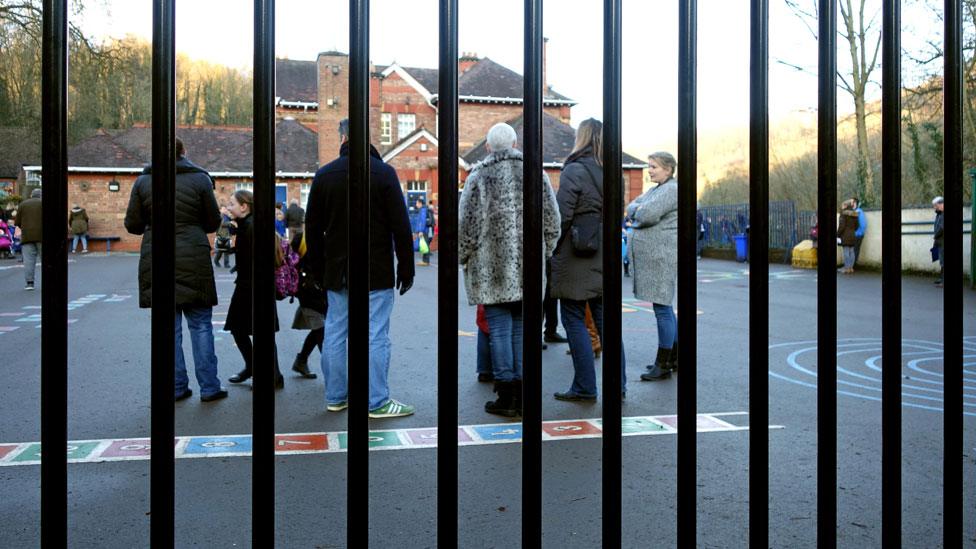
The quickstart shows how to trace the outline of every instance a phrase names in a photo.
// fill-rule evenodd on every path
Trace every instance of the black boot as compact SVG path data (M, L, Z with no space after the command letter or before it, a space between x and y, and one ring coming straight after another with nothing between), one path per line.
M670 350L659 347L657 352L657 356L654 364L647 367L649 371L641 375L640 379L644 381L658 381L667 379L671 377L670 371L665 368L670 352Z
M629 268L629 263L625 263L623 264L624 276L626 277L630 277Z
M317 375L309 371L309 368L307 362L307 357L302 356L300 352L296 357L291 369L301 375L301 377L308 379L316 379Z
M512 382L512 387L513 407L519 416L523 415L523 384L521 379L517 379Z
M227 379L231 383L241 383L251 378L252 376L252 372L250 368L244 368L244 369Z
M518 412L514 405L513 382L504 382L496 381L494 387L494 392L498 394L498 398L494 401L490 401L485 404L485 412L511 418L517 416Z
M678 368L678 343L679 342L675 341L670 351L668 358L668 369L672 372L676 372Z

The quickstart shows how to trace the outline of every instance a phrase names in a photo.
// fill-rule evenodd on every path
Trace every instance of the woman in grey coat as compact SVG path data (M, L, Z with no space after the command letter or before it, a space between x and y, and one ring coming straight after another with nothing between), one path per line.
M574 366L574 377L570 390L553 394L557 400L572 401L595 401L597 397L597 385L592 342L585 323L586 306L590 307L597 330L602 338L603 318L603 271L602 226L603 206L602 123L590 117L579 125L573 150L565 162L560 178L560 186L556 198L559 208L561 223L561 236L551 263L551 296L559 299ZM591 240L595 235L597 247L587 246L581 240ZM622 353L621 358L623 391L625 392L624 362Z
M465 287L470 305L483 305L489 329L489 340L497 400L486 403L485 412L511 417L521 414L522 344L522 307L523 161L521 152L515 149L517 134L508 124L500 123L492 127L486 138L490 154L472 169L459 202L458 259L464 270ZM559 216L554 193L547 177L543 174L542 190L544 251L543 259L551 256L559 236Z
M648 366L648 372L641 375L641 380L652 381L667 379L677 366L677 329L673 306L676 290L677 268L677 205L678 189L675 177L676 161L669 152L657 152L650 155L648 161L648 170L651 181L658 184L627 205L627 217L632 220L634 231L629 246L633 268L633 285L635 298L653 303L658 329L658 349L655 363Z

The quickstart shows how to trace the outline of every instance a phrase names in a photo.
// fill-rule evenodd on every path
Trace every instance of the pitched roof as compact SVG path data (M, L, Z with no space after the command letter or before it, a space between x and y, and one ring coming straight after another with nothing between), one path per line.
M317 77L317 61L290 60L286 59L276 59L275 69L276 73L276 88L275 95L287 101L318 102Z
M547 113L543 113L543 164L547 167L561 167L563 162L570 154L575 143L575 130L569 125L557 118ZM483 139L471 150L462 157L469 164L473 165L486 157L488 153L486 140ZM507 122L516 132L518 139L517 147L521 149L523 145L523 136L524 124L522 115ZM646 165L640 160L623 152L623 163L624 167L642 168Z
M42 156L40 128L0 127L0 148L3 152L0 156L0 177L14 179L18 177L22 166L27 165L40 165Z
M459 89L459 95L463 97L494 98L514 99L521 103L524 92L524 81L522 75L487 58L483 58L460 76L458 85ZM544 101L560 101L574 103L568 98L547 88L544 95Z
M184 142L188 158L210 172L251 172L253 162L253 136L251 127L185 126L177 128L176 135ZM73 167L124 168L140 168L151 161L151 127L135 127L124 130L103 130L69 148L69 165ZM318 144L317 134L294 120L283 120L276 123L276 171L294 173L314 172L317 168Z

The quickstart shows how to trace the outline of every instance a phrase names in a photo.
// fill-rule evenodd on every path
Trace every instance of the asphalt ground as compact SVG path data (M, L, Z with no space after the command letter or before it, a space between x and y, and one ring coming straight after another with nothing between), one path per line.
M150 428L150 312L138 308L136 255L71 256L69 298L78 305L69 312L69 440L147 438ZM770 429L770 545L774 547L816 547L816 273L773 265L770 280L770 423L783 428ZM838 546L881 546L881 471L880 339L881 335L881 278L873 272L839 277ZM938 547L941 539L942 422L941 399L942 292L928 278L904 278L903 530L905 547ZM714 259L699 262L698 411L719 413L748 411L748 266ZM149 461L69 464L69 544L73 547L148 547ZM39 441L41 332L28 317L40 313L41 292L24 292L22 265L0 260L0 444ZM217 457L176 461L176 538L178 547L234 547L250 545L250 457ZM436 452L430 448L370 452L370 546L436 547ZM277 544L281 547L342 547L345 543L346 453L280 456L277 460ZM396 301L392 321L393 358L389 377L393 397L417 406L416 416L371 421L371 428L395 429L436 426L437 267L419 267L414 289ZM520 531L520 444L489 444L460 448L459 533L461 547L518 547ZM601 526L600 439L584 438L544 443L544 545L548 547L599 547ZM626 436L623 446L624 547L669 547L675 545L676 436ZM703 547L745 547L748 543L748 432L730 431L698 434L698 546ZM276 423L279 434L345 431L347 415L324 410L323 381L293 378L288 368L306 333L288 329L296 304L278 303L283 328L277 340L287 386L277 393ZM654 357L657 337L653 312L634 302L625 278L623 322L629 384L624 416L675 414L677 380L643 384L637 377ZM250 433L252 396L248 388L225 383L243 364L229 334L216 331L220 376L231 393L225 401L201 404L191 371L193 398L176 404L176 432L182 436ZM0 547L33 547L39 544L39 466L0 466ZM968 359L964 453L965 542L976 547L976 328L976 293L964 291ZM493 424L503 421L482 411L491 396L490 385L475 382L475 309L467 305L462 286L459 302L459 425ZM569 386L573 369L565 345L552 345L543 354L544 419L598 418L601 406L557 402L548 396ZM219 305L214 320L223 320L233 287L231 274L218 268ZM187 336L183 337L187 362L192 364ZM749 425L747 415L734 420Z

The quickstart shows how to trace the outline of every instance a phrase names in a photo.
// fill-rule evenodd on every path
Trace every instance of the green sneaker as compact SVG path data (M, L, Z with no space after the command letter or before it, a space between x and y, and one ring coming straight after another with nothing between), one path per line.
M331 412L339 412L344 410L348 408L348 401L344 401L334 404L327 404L327 410Z
M369 418L387 418L408 416L414 414L415 410L413 406L407 405L393 399L390 399L388 402L379 408L369 412Z

